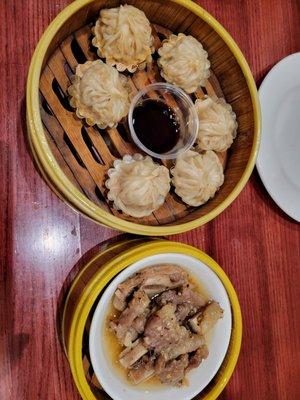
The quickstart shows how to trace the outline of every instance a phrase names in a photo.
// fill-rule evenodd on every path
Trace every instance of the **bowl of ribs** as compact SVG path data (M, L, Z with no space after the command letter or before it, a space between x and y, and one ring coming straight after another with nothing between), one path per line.
M224 285L215 272L203 262L191 256L178 253L164 253L147 257L132 264L115 277L104 291L95 310L90 331L89 344L91 360L96 375L104 390L115 400L145 400L151 396L151 400L164 400L168 398L175 400L190 400L204 389L217 373L227 352L231 335L232 324L231 305Z

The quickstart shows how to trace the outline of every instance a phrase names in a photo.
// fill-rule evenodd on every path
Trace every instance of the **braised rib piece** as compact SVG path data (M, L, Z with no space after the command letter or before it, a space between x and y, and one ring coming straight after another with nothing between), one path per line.
M150 299L142 289L138 289L134 294L132 299L129 303L127 308L123 311L117 321L112 321L109 326L114 330L118 339L122 344L126 345L130 345L130 341L135 340L136 336L136 332L132 327L133 321L145 311L149 305Z
M146 323L151 312L149 308L146 308L146 309L142 314L135 318L135 319L132 324L132 328L139 334L141 334L144 332L145 326Z
M145 345L150 349L154 350L155 352L164 356L166 361L173 359L183 354L192 352L197 350L200 346L204 344L204 339L202 335L194 334L187 330L184 326L180 325L178 320L175 314L176 306L170 303L168 303L150 317L145 327L144 338Z
M184 287L181 291L177 292L176 290L168 290L159 295L155 300L157 304L162 306L168 303L171 303L176 305L183 304L190 304L193 308L198 309L204 306L206 303L204 296L188 287Z
M199 367L199 366L203 360L207 358L209 354L208 347L207 349L206 343L198 348L196 352L189 357L189 361L188 366L186 370L186 373L192 369Z
M153 376L155 372L154 365L154 359L152 358L148 355L144 355L141 359L136 362L131 368L128 374L128 376L131 382L136 385L147 380Z
M171 347L176 346L181 340L185 340L189 337L189 333L184 326L180 326L177 319L175 315L176 305L169 303L164 306L155 313L151 315L146 324L144 334L144 341L147 346L151 349L155 350L156 353L164 352Z
M214 326L217 322L217 321L223 317L223 311L219 304L215 301L210 302L204 309L200 311L194 316L189 320L189 324L194 333L198 333L204 335L210 331Z
M158 360L156 367L156 373L159 378L161 382L169 385L178 386L182 385L185 375L185 371L189 363L189 359L187 354L185 354L176 359L166 362L161 356Z
M164 357L165 355L166 360L170 360L178 357L186 353L190 353L195 351L201 346L205 344L205 340L203 336L202 335L194 334L190 334L188 338L182 339L178 342L176 344L170 345L167 349L163 351Z
M139 334L138 333L134 328L135 327L130 327L125 334L125 335L122 342L126 347L131 347L133 343L138 337Z
M130 278L128 279L122 283L118 285L117 289L116 289L113 301L113 305L116 309L120 311L124 311L127 305L127 299L134 291L134 290L140 286L141 282L140 276L137 274Z
M187 284L188 280L188 276L186 272L176 265L168 264L163 264L146 268L135 274L134 276L119 284L114 296L113 305L117 310L122 311L126 308L127 299L134 291L137 287L143 288L147 294L151 297L168 289L180 287Z
M171 303L177 305L176 315L178 320L181 322L185 320L189 316L191 316L196 313L198 309L202 307L207 303L204 297L199 293L194 291L188 287L184 287L181 292L180 290L177 294L177 290L170 290L166 291L161 294L155 299L156 303L162 306L168 303Z
M121 364L125 369L129 368L134 364L143 356L148 352L148 350L144 345L141 339L139 339L134 342L132 347L129 347L122 351L119 356L119 360Z

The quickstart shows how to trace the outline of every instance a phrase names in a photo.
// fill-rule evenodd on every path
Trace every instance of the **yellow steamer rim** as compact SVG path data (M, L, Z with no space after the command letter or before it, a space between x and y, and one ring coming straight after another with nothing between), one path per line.
M65 299L63 311L61 318L61 324L62 342L66 355L67 353L67 344L70 332L70 326L76 308L81 296L85 290L88 290L91 279L96 275L103 266L103 265L114 257L140 243L152 240L148 239L136 238L138 239L123 240L103 246L100 246L99 253L90 259L87 263L76 275L71 284Z
M214 218L233 202L248 181L254 167L259 147L261 122L259 102L255 83L249 67L242 53L235 42L226 30L211 15L198 5L189 0L169 0L178 4L192 12L203 20L214 29L230 49L237 61L245 77L249 90L253 107L254 125L254 133L252 149L245 169L240 179L234 188L224 200L212 210L206 214L191 221L174 225L156 226L143 225L121 219L109 213L91 201L74 186L62 171L51 151L44 132L39 106L39 83L44 61L51 43L67 20L83 8L93 3L98 3L94 0L76 0L67 7L56 17L43 34L37 46L32 59L28 75L26 95L27 113L27 121L29 140L37 164L46 180L55 193L72 207L98 223L126 232L144 235L169 235L187 231L202 225Z
M89 314L95 304L95 302L108 283L119 273L128 266L142 259L156 254L167 253L178 253L191 256L203 262L215 272L222 282L226 290L230 300L233 320L231 337L229 347L225 358L221 367L212 381L207 388L194 398L197 400L212 400L216 399L225 387L229 380L233 372L238 359L241 345L242 333L242 317L239 302L235 291L228 277L219 265L211 258L206 254L200 250L188 245L164 240L157 240L150 243L131 243L132 248L122 252L111 259L112 254L109 255L110 261L106 262L91 278L83 287L78 300L73 308L72 315L68 316L70 301L72 294L81 278L77 277L77 281L73 285L68 297L65 308L63 327L64 342L73 377L80 394L84 400L102 400L107 399L107 395L103 391L103 394L96 397L92 391L85 374L82 357L82 348L84 331ZM85 271L97 264L100 268L102 253L100 253L85 266ZM124 243L122 243L113 248L119 252ZM67 317L69 321L68 325L65 322ZM127 246L130 245L127 241Z

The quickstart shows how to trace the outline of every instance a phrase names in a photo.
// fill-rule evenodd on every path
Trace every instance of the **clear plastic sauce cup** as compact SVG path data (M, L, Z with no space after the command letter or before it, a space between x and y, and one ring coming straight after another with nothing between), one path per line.
M184 91L177 87L168 83L155 83L148 86L138 92L132 100L128 116L129 127L132 139L137 146L144 152L154 158L161 159L174 159L184 152L191 148L195 141L197 136L199 121L197 113L193 103L191 99ZM178 127L178 139L173 147L167 151L162 153L153 151L145 145L138 136L135 130L134 111L139 107L149 100L156 100L166 104L175 116ZM152 139L148 138L148 143Z

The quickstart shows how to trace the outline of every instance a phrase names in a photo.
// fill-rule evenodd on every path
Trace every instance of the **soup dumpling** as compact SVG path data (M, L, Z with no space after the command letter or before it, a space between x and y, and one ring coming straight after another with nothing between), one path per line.
M79 64L76 69L76 73L72 78L72 84L68 90L71 97L70 102L71 106L76 108L76 113L79 118L85 118L87 123L91 126L97 124L100 128L115 127L121 119L127 115L129 110L131 98L131 91L126 77L122 75L114 68L102 62L100 59L96 61L88 61L83 64Z
M109 190L107 198L113 202L116 208L123 211L124 213L137 218L147 216L157 209L163 204L170 189L170 178L169 171L166 167L156 163L148 156L144 157L138 153L133 156L127 155L121 160L114 161L114 168L108 169L108 180L104 183Z
M232 144L233 140L236 136L237 128L236 116L231 107L223 98L205 96L204 99L198 99L195 103L195 107L200 121L197 140L198 148L202 150L226 151Z
M181 33L178 35L171 35L168 39L164 40L162 46L158 51L160 57L158 60L158 64L161 69L160 73L166 81L179 87L189 93L195 92L200 86L204 86L210 74L210 64L207 53L200 42L192 36L187 36Z
M189 150L177 158L176 163L171 172L173 176L172 182L175 187L175 193L188 205L196 207L206 203L209 199L214 197L215 193L224 182L224 177L222 165L217 155L212 151L207 151L201 154L195 151Z
M126 69L130 72L134 72L138 69L145 69L147 62L152 60L151 53L154 52L152 30L149 21L144 12L130 5L119 6L121 7L100 10L100 16L93 30L95 36L92 41L93 45L98 48L98 56L106 59L106 63L110 65L115 65L118 71L125 71Z

